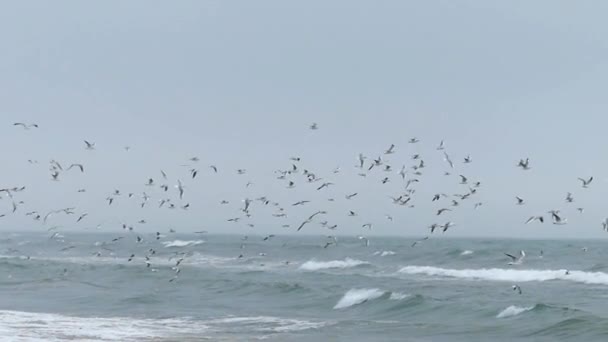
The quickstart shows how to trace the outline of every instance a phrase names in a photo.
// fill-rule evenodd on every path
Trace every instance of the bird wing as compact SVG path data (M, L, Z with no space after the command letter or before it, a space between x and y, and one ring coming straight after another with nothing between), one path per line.
M507 253L503 253L507 256L510 257L513 261L517 260L517 257L514 256Z

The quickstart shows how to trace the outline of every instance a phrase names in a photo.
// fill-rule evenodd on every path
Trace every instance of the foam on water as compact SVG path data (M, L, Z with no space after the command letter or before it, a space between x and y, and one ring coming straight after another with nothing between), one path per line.
M474 251L470 250L466 250L464 251L459 255L463 256L470 255L474 253Z
M200 245L206 242L203 240L175 240L173 241L166 241L162 244L166 247L164 248L179 247L184 247Z
M397 292L392 292L389 298L391 300L401 300L410 297L410 295L408 294Z
M342 309L367 302L367 301L376 299L382 296L385 292L375 288L372 289L352 289L347 292L334 307L334 309Z
M14 311L0 311L0 339L12 339L28 341L47 341L57 339L85 341L130 341L171 336L175 334L185 336L199 334L208 330L207 326L198 322L185 319L167 319L155 320L122 318L92 318L74 317L55 314L22 312Z
M347 258L343 260L322 261L310 260L302 264L298 269L309 271L314 271L328 269L342 269L356 267L362 265L366 265L370 263L364 261L348 258Z
M465 279L497 281L522 282L561 280L589 284L608 285L608 274L603 272L593 272L558 270L537 270L503 269L496 268L486 269L448 269L426 266L407 266L398 271L401 273L410 274L420 274L432 276L438 276Z
M530 311L530 310L534 309L534 306L528 307L523 307L513 306L513 305L508 307L499 313L496 317L497 318L505 318L509 317L516 316L524 312Z
M188 318L170 319L136 319L124 317L101 318L95 317L86 318L44 313L35 313L12 311L0 311L0 340L8 339L30 341L68 340L89 341L132 341L166 339L177 340L193 340L209 339L212 334L219 334L241 329L261 333L287 333L313 329L319 329L332 323L326 322L316 322L267 316L245 317L231 317L199 321Z

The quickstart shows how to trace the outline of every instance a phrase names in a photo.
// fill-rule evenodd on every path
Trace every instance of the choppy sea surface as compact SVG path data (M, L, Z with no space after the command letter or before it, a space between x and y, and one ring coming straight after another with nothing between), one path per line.
M370 238L369 246L357 238L339 237L336 245L324 246L334 240L321 236L277 236L264 241L262 236L238 236L195 234L143 234L139 243L136 235L101 233L89 234L61 233L49 239L50 234L28 233L4 233L0 245L0 341L252 341L554 341L559 340L608 341L608 249L603 241L538 241L461 239L429 239L411 248L414 238ZM507 265L510 259L502 253L518 254L521 249L528 254L521 265ZM513 284L521 286L522 294L512 289Z

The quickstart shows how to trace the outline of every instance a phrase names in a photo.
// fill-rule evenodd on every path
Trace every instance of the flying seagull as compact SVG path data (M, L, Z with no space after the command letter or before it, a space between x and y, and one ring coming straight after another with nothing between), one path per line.
M23 129L28 130L33 127L36 128L38 128L38 125L34 123L30 124L20 123L22 122L18 122L13 124L15 126L21 126Z
M582 178L578 178L582 183L582 187L584 188L588 188L589 184L593 181L593 177L590 177L590 178L586 180Z
M522 264L524 259L526 255L524 251L522 249L520 252L520 256L518 257L516 257L510 254L506 253L504 254L507 256L513 260L507 264L510 265L518 265Z
M84 140L85 144L86 144L86 148L87 150L91 150L95 149L95 143L93 142L94 143L89 142L86 140Z

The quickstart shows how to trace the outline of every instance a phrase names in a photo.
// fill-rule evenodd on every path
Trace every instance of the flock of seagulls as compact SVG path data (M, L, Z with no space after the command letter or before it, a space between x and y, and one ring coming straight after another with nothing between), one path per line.
M410 247L416 247L438 232L446 233L457 224L448 218L455 212L467 208L480 209L484 203L479 198L483 183L462 172L476 161L470 154L454 160L448 152L446 144L442 139L435 149L444 162L443 175L452 179L455 186L459 186L463 190L456 194L436 193L430 198L421 200L416 191L417 185L424 181L424 172L430 166L419 152L410 156L410 166L395 164L390 160L400 148L394 143L372 155L360 153L356 156L356 164L352 166L358 176L367 179L376 174L379 183L397 193L389 196L388 204L400 208L414 208L417 201L427 200L437 206L434 210L437 221L428 225L428 235L412 243ZM138 200L141 208L152 206L152 199L157 200L157 209L188 210L193 206L188 202L184 202L189 182L194 182L204 169L216 175L225 171L213 164L202 167L200 157L195 156L186 160L187 173L174 180L162 169L159 173L160 178L148 177L142 180L138 189L128 193L114 188L104 199L107 206L113 206L125 199ZM312 203L310 199L295 198L288 203L281 203L264 196L254 198L244 198L237 206L238 215L226 218L226 222L237 224L245 223L248 227L255 227L254 216L259 207L272 208L272 218L281 222L281 227L296 233L316 225L329 231L339 229L339 224L332 221L328 210L311 211L304 220L297 223L287 221L293 210L305 210ZM343 171L339 166L323 176L305 167L303 158L294 155L286 163L286 167L274 171L275 178L286 189L294 189L305 186L321 195L327 194L327 202L341 201L347 205L361 197L361 191L352 191L336 197L332 190L336 176ZM76 224L87 220L89 214L73 206L43 211L30 210L25 215L47 227L58 216L74 216ZM49 163L50 181L60 182L63 176L71 172L85 173L87 167L80 163L71 163L67 167L52 158ZM0 214L2 218L9 214L18 214L20 207L26 204L18 199L21 193L27 190L23 185L0 189L0 196L5 195L10 202L9 213ZM543 215L533 215L521 222L526 224L550 222L555 225L564 225L569 222L558 209L550 209ZM372 231L374 226L381 222L371 222L354 209L344 212L345 217L361 220L359 224L363 232ZM146 218L133 222L120 223L121 228L136 235L135 242L140 244L146 240L137 234L137 227L147 223ZM533 169L530 159L526 157L514 165L524 173ZM171 282L176 280L180 272L179 266L188 255L178 253ZM521 265L526 254L522 250L518 256L505 253L511 260L508 265ZM123 239L122 235L104 243L104 250L94 252L98 257L111 250L109 246ZM144 256L146 267L152 268L156 251L150 249ZM25 130L39 129L39 124L17 122L12 125ZM590 176L578 178L582 188L587 189L592 186L594 178ZM337 236L327 235L327 240L320 247L329 248L338 244ZM48 227L50 241L58 239L60 226ZM85 150L92 151L97 149L95 141L83 140ZM565 203L569 204L575 202L574 193L566 192ZM526 206L525 199L516 195L514 205ZM365 247L371 243L366 236L359 234L358 238ZM232 171L237 175L248 175L247 169L239 168ZM422 141L414 137L407 140L407 144L415 146ZM316 122L309 125L311 132L321 129ZM230 200L222 199L217 202L223 206L233 204ZM608 217L601 223L604 231L608 231ZM385 218L389 224L393 222L393 216L386 213ZM159 240L165 236L157 231L154 239ZM134 261L137 255L133 254L127 258L128 263ZM262 241L269 241L275 235L268 235ZM86 188L79 188L77 193L86 193ZM247 180L246 188L253 186L253 182ZM578 212L583 214L584 208L577 208ZM132 149L127 145L124 150L128 152ZM462 168L458 167L455 160L459 160ZM38 161L27 160L33 165ZM515 288L521 294L521 288ZM170 228L169 233L176 232Z

